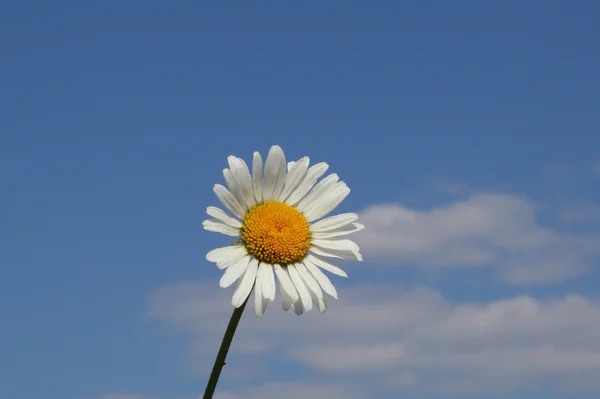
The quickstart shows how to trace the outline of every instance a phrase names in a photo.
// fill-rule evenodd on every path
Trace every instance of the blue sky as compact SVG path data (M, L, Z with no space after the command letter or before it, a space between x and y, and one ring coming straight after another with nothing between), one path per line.
M402 395L431 398L493 397L596 398L599 392L600 342L591 331L600 327L600 150L599 5L594 1L406 2L214 2L105 1L95 4L62 0L5 3L0 17L2 89L0 93L0 315L0 397L20 399L191 399L201 394L230 309L229 293L218 290L219 271L203 258L208 250L228 243L227 238L201 230L206 206L218 204L212 192L231 153L249 160L253 151L267 152L272 144L281 144L290 160L309 155L312 162L326 161L353 190L339 212L359 212L367 229L357 240L365 252L365 263L346 265L351 279L333 281L341 287L340 298L326 314L294 318L273 304L260 322L250 312L244 317L219 387L222 399L288 397L398 398ZM410 314L410 320L373 320L370 334L353 324L379 310ZM343 328L345 339L329 342Z

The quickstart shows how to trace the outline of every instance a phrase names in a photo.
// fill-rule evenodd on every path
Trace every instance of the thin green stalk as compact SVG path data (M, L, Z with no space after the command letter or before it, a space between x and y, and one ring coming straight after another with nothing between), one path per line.
M219 350L203 396L203 399L212 399L214 393L217 385L218 380L225 362L227 355L229 349L241 317L250 296L250 294L241 306L235 309L234 310L226 330Z

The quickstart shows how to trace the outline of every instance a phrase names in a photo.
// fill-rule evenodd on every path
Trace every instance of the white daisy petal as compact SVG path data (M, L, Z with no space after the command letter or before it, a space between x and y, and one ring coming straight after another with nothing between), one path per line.
M240 158L233 156L229 156L228 160L231 170L235 175L240 187L241 194L243 198L244 202L247 206L249 208L253 207L256 203L253 193L253 182L248 167L244 161Z
M288 161L287 168L287 173L289 174L296 163L296 161L290 161L289 163Z
M311 207L312 207L314 201L317 201L323 195L329 192L335 186L339 179L339 176L334 173L329 175L322 180L314 186L312 190L300 201L297 207L301 212L303 212Z
M261 318L263 314L262 304L263 300L262 294L261 277L261 268L259 265L256 281L254 288L254 299L255 313L257 318Z
M326 311L327 307L324 298L323 292L321 288L316 280L313 276L308 270L304 264L300 263L295 265L298 272L303 281L305 282L312 300L314 304L318 306L320 312L323 313Z
M308 254L306 258L312 263L317 266L333 274L343 277L348 277L347 273L343 269L337 265L312 254Z
M345 213L328 217L312 224L311 227L311 232L315 233L322 232L327 232L331 230L334 230L347 225L357 220L358 219L358 215L354 213Z
M286 160L282 149L278 146L272 146L268 154L265 164L263 181L262 186L263 201L277 200L283 189L285 183L286 173Z
M314 302L315 302L321 314L324 314L327 310L327 302L324 296L323 297L319 297L313 296L312 292L311 294L313 301Z
M236 174L230 169L227 168L223 170L223 175L226 182L229 188L229 190L233 195L237 202L246 210L247 208L243 195L240 183Z
M232 304L235 308L239 308L249 296L254 285L257 273L258 267L258 262L256 259L252 259L249 263L232 298Z
M303 263L311 274L313 275L325 293L337 299L338 297L337 291L327 276L307 257L303 261Z
M256 281L254 288L255 309L256 317L261 318L264 313L266 306L268 302L264 297L263 286L263 280L265 275L264 273L266 269L271 267L268 265L259 265L258 270Z
M347 225L337 229L319 233L312 233L312 237L315 239L328 239L346 235L354 233L363 230L365 226L359 223L353 223L348 225Z
M319 310L320 313L323 314L326 312L327 308L327 304L325 298L322 294L319 296L315 293L309 288L308 290L312 300L313 304L316 305Z
M240 235L239 230L227 225L222 223L214 218L210 220L205 220L202 224L205 230L216 232L226 235L235 237Z
M288 265L287 268L291 279L299 294L300 300L302 304L304 311L308 312L308 311L312 310L312 299L304 282L299 275L295 265Z
M315 239L312 241L312 245L313 245L326 250L330 249L334 250L338 250L356 252L360 252L359 246L354 242L348 239Z
M282 284L280 282L280 292L282 299L282 307L284 311L288 311L293 303L293 302L290 296L287 292Z
M300 263L294 265L298 273L309 289L316 293L320 293L322 296L322 292L316 280L310 273L304 264Z
M316 255L327 257L339 258L341 259L361 261L363 260L361 254L357 252L346 251L342 250L335 250L329 249L325 250L314 246L310 248L310 251Z
M219 184L216 184L213 189L218 199L222 202L225 207L235 215L241 219L242 219L245 213L245 209L235 198L232 193L223 186Z
M287 204L294 206L298 204L313 187L318 179L326 172L329 167L327 163L322 162L314 165L308 169L307 173L303 180L299 183L297 187L290 195L286 201Z
M298 293L296 290L287 270L276 264L277 265L273 265L275 273L281 285L285 290L289 296L292 302L296 302L299 298Z
M330 213L334 209L349 195L350 191L349 187L342 182L339 182L337 187L329 193L321 198L314 201L312 206L307 208L303 213L309 222L317 220Z
M362 261L362 255L360 254L360 250L357 244L350 240L346 239L314 239L311 244L312 244L310 251L314 252L315 254L323 256Z
M223 269L228 267L234 264L248 254L244 246L240 245L235 246L230 246L218 248L211 251L205 256L208 261L216 263L219 269Z
M229 215L221 209L213 206L208 206L205 212L210 216L211 216L223 223L234 228L240 229L242 227L242 223L237 219Z
M222 288L226 288L230 286L242 276L246 270L250 261L250 257L246 256L237 262L226 269L225 272L221 278L219 283Z
M263 297L261 303L261 308L263 315L268 305L269 301L268 299Z
M290 195L297 187L300 182L305 178L308 168L310 160L307 156L301 159L294 165L293 170L289 171L286 177L284 188L279 198L279 202L285 202Z
M254 197L256 203L262 203L263 199L262 198L262 188L263 168L263 164L261 156L259 152L254 152L253 157L252 180Z
M299 316L305 312L305 309L303 304L302 301L299 300L293 304L293 309L295 314Z
M264 264L263 266L265 269L263 279L263 297L271 301L275 300L276 290L275 279L273 269L271 265Z

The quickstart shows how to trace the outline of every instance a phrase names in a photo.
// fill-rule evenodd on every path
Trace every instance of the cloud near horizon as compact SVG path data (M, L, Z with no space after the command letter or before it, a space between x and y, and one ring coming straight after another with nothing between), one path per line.
M247 312L242 321L231 351L232 356L248 357L259 362L267 356L290 361L309 370L315 378L328 378L338 389L355 391L359 396L367 382L383 387L389 393L438 394L475 394L514 393L533 386L547 386L568 391L600 392L600 385L596 377L600 372L600 339L596 332L600 330L600 299L569 295L541 300L525 295L485 302L452 302L436 291L426 288L404 289L396 285L378 285L368 284L340 290L340 300L330 303L331 310L323 316L316 313L298 317L274 308L259 321ZM190 337L190 349L198 342L203 342L204 351L195 347L193 351L199 362L211 363L229 314L228 291L220 290L213 282L190 282L163 287L154 292L150 299L149 314L156 320ZM230 392L221 398L234 398L247 396ZM271 307L280 309L279 298Z
M369 397L358 390L350 388L339 383L309 383L287 382L279 382L277 383L266 383L259 385L242 389L237 391L225 390L218 390L214 395L214 399L279 399L283 397L287 399L366 399ZM110 393L99 396L95 399L164 399L158 397L141 394L129 393ZM194 397L180 398L171 398L174 399L202 399L202 393Z

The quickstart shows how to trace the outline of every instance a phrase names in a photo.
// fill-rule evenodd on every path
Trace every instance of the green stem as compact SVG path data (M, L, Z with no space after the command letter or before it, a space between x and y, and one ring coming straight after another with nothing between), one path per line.
M226 330L219 350L203 396L203 399L212 399L220 375L223 367L225 364L226 357L241 317L250 296L250 294L241 306L235 309L234 310Z

